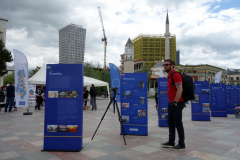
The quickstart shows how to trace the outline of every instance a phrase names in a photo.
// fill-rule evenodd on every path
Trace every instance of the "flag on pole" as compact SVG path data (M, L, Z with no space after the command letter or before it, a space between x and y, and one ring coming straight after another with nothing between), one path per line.
M215 82L216 83L220 83L221 78L222 74L222 71L218 72L215 76L215 80L214 78Z
M119 93L119 96L118 94L116 95L117 101L118 102L120 102L120 75L119 70L116 66L117 65L115 65L111 63L109 63L110 72L111 82L111 88L117 87L118 88L118 92L116 93Z
M162 70L160 66L159 68L159 77L164 77L163 71Z
M28 62L26 56L22 53L21 52L14 49L13 48L14 62L15 82L15 93L16 107L28 107L29 92L28 91Z

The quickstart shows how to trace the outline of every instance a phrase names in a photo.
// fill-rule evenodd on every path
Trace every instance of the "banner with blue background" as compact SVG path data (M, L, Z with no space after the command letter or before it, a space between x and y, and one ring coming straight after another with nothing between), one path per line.
M110 72L111 84L111 88L113 88L117 87L118 89L119 96L118 94L116 95L117 101L118 102L120 102L120 96L121 92L120 87L121 83L120 82L120 76L119 69L116 67L117 66L111 63L109 63Z

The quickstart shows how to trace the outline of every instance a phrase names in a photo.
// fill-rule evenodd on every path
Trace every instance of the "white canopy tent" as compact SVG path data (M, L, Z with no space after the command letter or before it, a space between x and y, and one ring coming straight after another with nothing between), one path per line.
M29 81L28 79L29 84L39 85L37 86L41 85L45 86L46 84L46 64L44 64L39 70L39 71L30 78L29 77ZM95 87L106 86L107 86L108 96L109 94L109 84L106 82L102 81L92 78L84 76L84 84L82 85L90 87L93 83Z

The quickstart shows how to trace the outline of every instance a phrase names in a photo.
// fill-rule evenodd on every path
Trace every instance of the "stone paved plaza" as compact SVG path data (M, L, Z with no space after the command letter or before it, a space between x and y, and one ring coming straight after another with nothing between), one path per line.
M110 108L105 117L94 139L95 140L90 140L105 111L108 101L107 99L102 99L98 98L97 101L98 107L98 111L84 110L83 125L83 150L80 152L40 152L43 148L44 116L44 107L41 111L36 111L30 108L33 113L31 116L24 116L21 114L27 110L19 108L17 112L5 114L2 109L0 113L0 159L17 160L70 160L74 159L85 160L91 159L102 160L115 160L119 159L124 160L132 159L141 160L165 160L169 159L184 160L196 160L200 159L211 160L225 160L240 159L240 119L236 119L234 115L228 115L228 117L220 118L211 118L211 122L197 121L191 121L191 108L190 104L183 110L183 118L185 133L186 151L172 151L167 148L161 148L160 143L168 141L168 128L162 128L158 127L158 119L156 110L154 106L154 99L148 99L148 118L148 136L133 136L127 135L126 138L127 145L124 145L123 137L119 134L120 130L117 114L113 114L113 109Z

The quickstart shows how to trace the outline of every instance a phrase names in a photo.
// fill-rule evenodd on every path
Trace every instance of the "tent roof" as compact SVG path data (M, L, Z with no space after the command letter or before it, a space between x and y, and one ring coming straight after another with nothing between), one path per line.
M39 70L36 74L35 74L28 80L29 84L41 85L45 85L46 83L46 64L44 64ZM102 81L92 78L84 76L84 84L82 85L87 86L91 86L93 83L95 87L104 86L108 86L108 83L103 81Z

